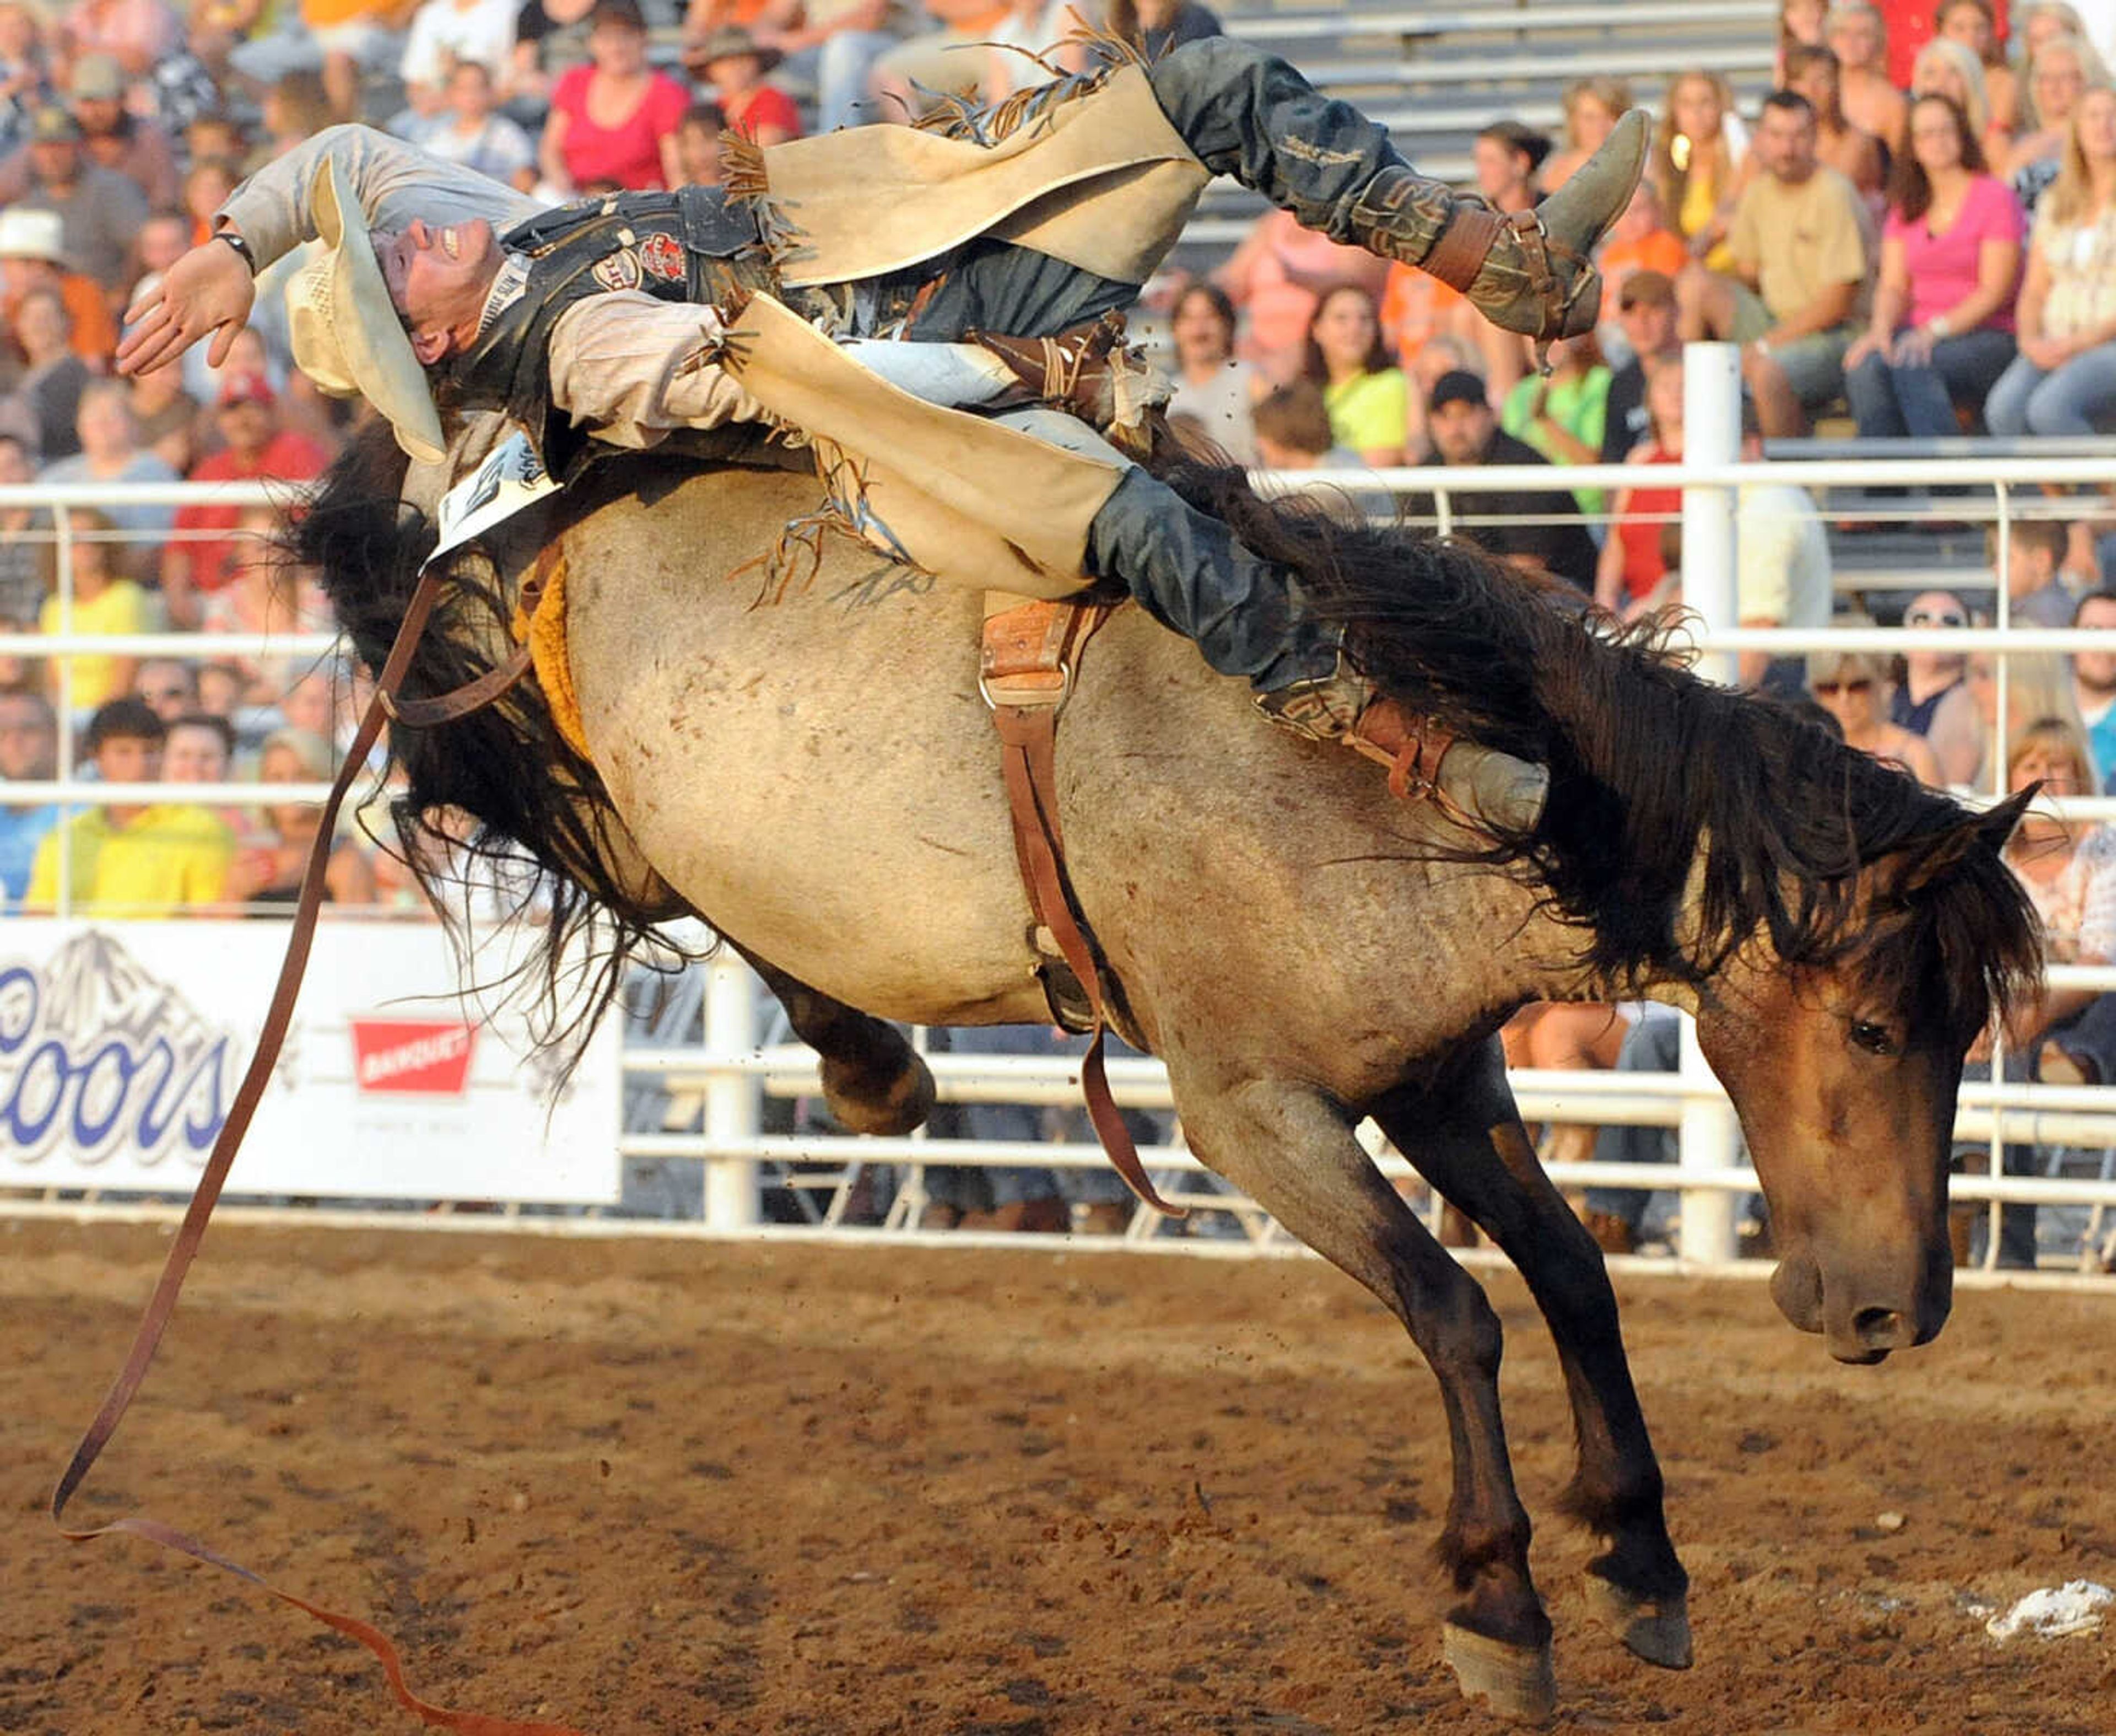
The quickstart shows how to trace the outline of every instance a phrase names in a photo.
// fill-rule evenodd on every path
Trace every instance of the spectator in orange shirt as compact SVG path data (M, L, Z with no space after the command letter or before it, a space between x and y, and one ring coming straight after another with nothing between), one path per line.
M218 403L217 422L227 445L193 467L191 481L266 479L305 482L321 474L330 458L320 445L282 425L277 394L262 373L232 374L223 381ZM234 506L187 505L177 510L162 564L163 593L173 624L195 630L203 615L202 592L214 591L228 582L233 546L230 537L210 534L233 531L242 512Z
M1650 181L1642 179L1626 212L1612 228L1598 260L1604 283L1602 321L1605 327L1617 318L1624 283L1635 273L1650 270L1673 281L1689 261L1690 251L1681 237L1666 224L1658 192ZM1603 348L1614 356L1622 347L1604 338Z
M63 223L57 212L13 206L0 212L0 323L16 331L22 299L34 288L55 292L71 322L71 347L83 361L99 368L108 361L117 345L117 331L107 298L96 283L71 269L63 246Z

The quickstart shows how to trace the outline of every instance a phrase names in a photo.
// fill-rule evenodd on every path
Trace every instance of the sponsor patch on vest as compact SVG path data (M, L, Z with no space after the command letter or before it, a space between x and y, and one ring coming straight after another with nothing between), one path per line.
M687 266L684 249L673 237L665 233L654 233L646 237L639 249L640 260L647 276L665 283L679 283L685 280Z
M596 261L591 267L591 277L604 289L609 291L627 291L638 288L642 282L642 269L639 254L630 248L623 248Z

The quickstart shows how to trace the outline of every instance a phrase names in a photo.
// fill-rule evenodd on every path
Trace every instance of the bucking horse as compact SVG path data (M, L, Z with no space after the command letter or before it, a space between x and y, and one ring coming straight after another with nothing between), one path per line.
M1470 546L1256 498L1235 472L1179 464L1170 479L1266 556L1289 560L1380 686L1476 742L1548 768L1549 797L1531 831L1465 828L1439 806L1397 800L1372 766L1260 722L1245 692L1135 608L1120 609L1083 656L1058 735L1056 785L1071 907L1092 940L1111 1018L1164 1063L1191 1149L1398 1317L1437 1377L1455 1468L1439 1555L1457 1595L1442 1638L1465 1693L1531 1719L1554 1705L1551 1623L1529 1569L1530 1521L1515 1488L1498 1402L1501 1324L1480 1289L1413 1214L1354 1138L1365 1117L1521 1271L1557 1345L1577 1428L1577 1468L1562 1505L1604 1545L1586 1569L1592 1608L1637 1655L1670 1668L1691 1660L1686 1584L1600 1251L1541 1169L1509 1089L1496 1030L1524 1002L1651 997L1694 1013L1701 1048L1734 1102L1770 1213L1777 1305L1842 1361L1870 1363L1935 1336L1951 1307L1947 1174L1962 1057L1975 1037L2040 980L2036 919L1999 854L2026 797L1978 814L1856 752L1793 711L1698 679L1656 631L1583 615ZM757 558L815 505L812 474L647 457L610 465L460 558L404 692L446 693L506 656L526 576L563 573L563 729L545 679L458 722L392 731L412 861L438 861L428 831L450 809L476 817L479 845L534 859L554 951L584 925L601 928L613 966L669 918L697 914L757 965L821 1060L832 1110L858 1131L905 1132L933 1102L931 1077L892 1020L945 1025L1050 1020L993 734L978 680L978 599L844 538L814 544L808 570L764 583ZM435 536L426 518L442 479L397 457L384 432L343 460L298 532L361 656L379 664Z

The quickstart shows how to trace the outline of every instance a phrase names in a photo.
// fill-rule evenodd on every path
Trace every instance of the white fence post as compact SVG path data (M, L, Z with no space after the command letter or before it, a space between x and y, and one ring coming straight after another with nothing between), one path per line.
M715 1066L706 1084L704 1129L710 1143L753 1139L760 1131L761 1080L727 1065L743 1061L757 1049L759 1038L755 979L742 959L724 948L708 961L704 1033L707 1064ZM707 1158L704 1181L704 1213L711 1228L730 1231L754 1226L759 1218L759 1193L755 1162Z
M1725 486L1687 486L1683 490L1681 572L1684 601L1709 633L1736 626L1736 565L1737 559L1735 490ZM1690 464L1718 465L1736 463L1741 449L1741 379L1738 349L1729 343L1691 343L1684 351L1684 460ZM1732 1166L1738 1158L1738 1126L1731 1106L1714 1094L1686 1098L1679 1130L1680 1167L1708 1172ZM1736 1195L1694 1187L1681 1195L1680 1250L1685 1259L1718 1264L1734 1258ZM1679 1068L1686 1084L1709 1091L1713 1078L1697 1042L1694 1024L1685 1017ZM1706 679L1732 684L1736 676L1735 658L1720 652L1700 658L1697 671Z

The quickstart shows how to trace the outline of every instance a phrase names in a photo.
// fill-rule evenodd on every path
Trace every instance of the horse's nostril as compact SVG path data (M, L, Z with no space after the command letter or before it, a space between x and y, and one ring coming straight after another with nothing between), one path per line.
M1853 1322L1855 1335L1861 1346L1868 1349L1888 1350L1901 1347L1906 1341L1904 1317L1898 1310L1874 1307L1860 1310Z

